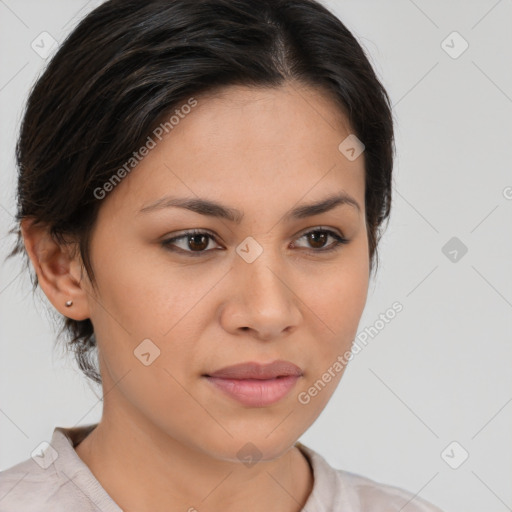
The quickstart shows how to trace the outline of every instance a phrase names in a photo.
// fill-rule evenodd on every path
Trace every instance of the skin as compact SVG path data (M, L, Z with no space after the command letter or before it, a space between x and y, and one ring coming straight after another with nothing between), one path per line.
M352 344L366 302L369 277L369 260L364 198L364 154L351 162L337 149L341 141L352 132L342 113L325 93L292 83L278 88L260 89L232 86L215 95L197 97L198 104L103 201L92 237L91 256L98 288L92 286L78 257L66 246L58 246L43 230L24 220L22 227L26 247L44 292L58 311L77 320L91 318L97 338L104 395L103 416L98 426L75 450L116 503L125 511L269 511L297 512L303 507L315 482L308 461L294 443L320 415L342 377L342 370L306 405L296 398L314 384ZM201 376L229 365L251 361L265 363L280 359L291 361L304 371L293 390L278 403L263 407L246 407L217 390ZM178 208L167 208L139 214L140 208L167 195L212 199L245 213L240 224ZM285 212L301 204L315 202L341 190L354 198L362 210L346 204L312 217L289 221L283 219ZM186 237L174 245L189 253L172 252L160 243L191 229L203 229L216 237L189 247ZM350 240L333 252L320 252L336 241L331 237L315 245L308 233L320 227L328 228ZM147 337L160 349L160 355L147 367L134 354L134 349ZM237 254L236 247L250 235L264 251L250 264ZM249 441L262 453L259 462L247 468L236 454ZM198 245L202 256L188 256ZM63 306L71 298L73 307Z

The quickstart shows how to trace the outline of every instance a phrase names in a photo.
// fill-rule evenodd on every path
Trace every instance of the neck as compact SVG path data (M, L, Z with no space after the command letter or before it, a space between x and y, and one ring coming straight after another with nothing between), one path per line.
M123 410L113 410L105 405L103 418L96 428L74 449L113 500L126 512L159 512L190 511L211 512L220 510L231 512L245 509L254 512L277 510L284 512L300 512L313 488L313 475L308 461L297 447L293 446L280 456L272 460L260 461L250 467L240 462L221 459L192 446L182 443L153 424Z

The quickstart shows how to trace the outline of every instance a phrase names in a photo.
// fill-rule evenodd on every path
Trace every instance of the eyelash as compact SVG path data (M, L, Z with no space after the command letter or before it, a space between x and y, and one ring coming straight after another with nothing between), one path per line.
M186 250L179 248L172 248L172 244L179 240L188 238L188 237L196 235L205 235L217 243L218 243L215 236L205 231L197 230L192 230L183 233L179 236L169 239L161 241L161 245L167 250L174 252L183 253L193 257L199 257L213 250L194 251ZM336 240L328 249L304 249L308 252L314 254L323 253L321 254L330 253L340 249L342 245L347 244L349 240L329 229L319 227L302 234L299 239L304 237L313 233L326 233Z

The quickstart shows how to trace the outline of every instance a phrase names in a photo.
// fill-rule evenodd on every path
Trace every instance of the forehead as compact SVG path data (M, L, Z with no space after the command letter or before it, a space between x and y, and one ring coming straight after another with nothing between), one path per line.
M240 86L230 86L215 93L195 98L198 104L179 117L173 127L148 153L129 175L117 186L109 200L109 208L125 209L135 213L149 201L156 200L167 194L215 198L244 210L253 203L272 209L278 208L281 203L294 204L304 199L308 201L324 197L328 193L343 191L354 197L364 208L364 154L350 162L339 149L340 143L351 134L351 129L343 113L328 95L318 90L296 85L288 85L277 88L252 88Z

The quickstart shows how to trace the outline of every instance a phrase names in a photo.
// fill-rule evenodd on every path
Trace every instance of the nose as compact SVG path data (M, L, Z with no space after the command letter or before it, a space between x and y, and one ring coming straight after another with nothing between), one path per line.
M256 259L251 264L241 258L236 259L230 273L229 299L225 302L221 317L224 329L233 334L244 332L249 332L255 337L263 341L269 341L281 337L294 331L300 323L302 316L300 306L301 300L291 281L290 274L286 272L284 265L280 264L278 256L273 256L270 250L266 250Z

